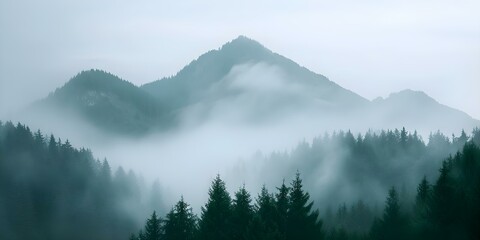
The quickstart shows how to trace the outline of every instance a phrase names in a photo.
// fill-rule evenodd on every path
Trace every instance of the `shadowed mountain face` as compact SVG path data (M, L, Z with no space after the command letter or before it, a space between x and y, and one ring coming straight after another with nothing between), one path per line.
M208 100L218 100L226 96L237 95L255 88L271 88L268 90L274 90L283 87L293 91L296 96L287 96L274 91L260 93L273 100L284 97L283 102L299 101L302 97L312 101L322 102L327 107L349 107L367 104L367 100L354 93L343 88L321 75L314 73L290 60L269 50L256 41L241 36L236 39L224 45L218 50L209 51L185 67L173 77L166 78L144 85L140 87L163 102L168 102L170 108L177 109ZM297 88L300 92L294 92ZM275 100L282 103L280 99Z
M411 129L417 129L426 133L440 129L447 132L457 132L462 128L468 129L480 125L479 121L473 119L464 113L440 104L422 92L407 90L393 94L386 99L378 99L370 101L305 68L286 58L269 50L255 41L242 36L224 45L220 49L207 52L186 66L174 76L155 81L138 87L109 73L97 70L83 71L47 98L35 104L35 108L55 110L53 115L80 117L99 129L109 132L131 135L141 135L153 129L170 129L187 124L199 124L213 120L218 120L246 124L270 124L280 121L288 122L293 116L311 122L305 126L322 125L323 129L311 129L318 132L335 129L355 129L363 131L369 128L393 128L405 126Z
M36 103L35 106L43 110L46 109L60 111L64 115L79 117L85 120L98 128L113 132L131 134L141 134L155 127L160 123L161 109L154 98L136 86L109 73L98 70L82 71L62 87L57 89L45 99Z

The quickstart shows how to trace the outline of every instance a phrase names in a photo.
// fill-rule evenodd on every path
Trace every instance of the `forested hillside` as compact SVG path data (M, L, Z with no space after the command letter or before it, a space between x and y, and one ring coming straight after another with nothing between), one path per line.
M479 239L480 235L480 158L480 150L477 138L464 144L462 151L445 159L439 171L440 175L430 183L425 177L420 181L417 188L407 190L415 193L415 202L402 202L397 188L392 186L388 191L382 213L373 218L366 231L357 231L356 226L365 225L365 215L359 215L347 224L338 222L329 226L322 225L324 215L313 208L313 203L309 195L303 188L302 181L298 173L289 186L284 183L272 194L264 186L259 195L254 198L242 186L234 195L233 200L225 188L225 184L218 175L213 181L209 193L209 199L202 209L200 217L196 216L182 197L179 201L164 218L160 218L155 212L150 216L145 225L137 234L132 234L129 240L192 239L324 239L330 240L363 239L381 240L410 239ZM359 213L365 213L365 207L361 202L350 210ZM339 209L338 215L346 214L346 209Z
M480 187L480 129L475 129L470 136L465 133L448 138L439 132L432 134L427 144L416 134L403 130L369 132L363 136L354 137L350 132L341 132L317 138L310 144L303 142L290 153L270 155L265 162L275 174L259 173L260 178L276 178L277 188L269 189L265 186L256 194L251 194L244 184L232 196L219 175L214 179L208 193L208 200L202 208L194 211L183 197L167 212L157 182L151 189L131 171L127 173L120 167L113 175L108 162L96 159L88 149L75 149L68 140L63 141L37 131L33 133L26 125L0 122L0 239L127 239L168 239L478 239L480 222ZM341 168L330 168L331 173L318 171L324 161L342 162ZM343 180L338 184L325 177L325 173L337 175ZM294 175L296 168L298 172L291 181L282 181L282 177ZM315 187L326 180L331 189ZM338 151L338 157L329 160L333 150ZM141 227L142 220L150 215L145 227ZM372 194L381 194L380 203Z
M132 171L126 172L121 167L113 174L107 160L100 161L94 158L91 152L87 148L75 149L68 140L64 141L57 139L52 135L46 136L39 131L32 133L28 127L20 124L14 125L10 122L0 123L0 239L121 239L135 229L138 221L137 217L154 209L160 210L162 205L159 194L159 189L147 189L142 181Z
M153 129L160 128L163 122L162 114L167 114L154 98L144 91L131 83L105 71L93 70L83 71L72 78L63 86L58 88L46 98L36 102L30 107L28 114L36 114L48 119L52 118L49 114L57 116L61 114L63 119L67 118L71 121L65 121L60 124L65 124L70 127L74 127L80 120L84 120L99 130L105 130L110 133L125 134L136 136L144 134Z
M364 134L353 135L350 131L340 131L314 138L311 142L303 141L290 151L282 151L252 158L253 162L264 162L259 169L247 169L257 174L259 182L274 182L291 175L292 170L298 169L304 177L306 188L313 190L312 195L317 202L322 204L322 211L332 207L332 212L344 203L348 205L354 205L360 200L368 202L372 205L380 205L384 194L392 186L396 186L405 200L414 201L414 193L405 190L414 188L419 181L425 176L431 180L437 178L439 174L437 169L441 167L442 160L450 155L462 150L465 143L470 139L480 145L480 130L475 128L471 135L463 131L456 136L447 137L439 131L430 134L426 141L414 131L410 132L403 128L399 130L370 131Z

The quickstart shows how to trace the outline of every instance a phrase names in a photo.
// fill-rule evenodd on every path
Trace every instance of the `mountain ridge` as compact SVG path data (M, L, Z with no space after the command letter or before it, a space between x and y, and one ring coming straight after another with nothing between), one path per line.
M177 92L182 95L192 96L192 102L197 102L202 94L202 90L221 80L224 77L236 66L240 66L244 64L251 64L264 63L270 65L278 66L286 72L288 78L296 79L304 84L308 84L318 90L317 97L323 97L327 100L339 101L344 98L352 99L356 103L366 103L368 100L353 92L345 89L330 80L324 76L313 72L291 60L266 48L258 42L243 36L241 36L225 44L217 50L212 50L203 54L186 66L175 75L171 77L166 78L142 85L141 88L148 92L161 101L166 101L175 98L171 96ZM181 108L189 104L185 98L175 103L174 108Z
M40 102L44 105L59 106L75 111L99 128L115 132L142 134L154 129L168 129L179 125L184 118L193 116L192 109L199 116L198 121L206 121L213 115L218 114L218 109L226 109L238 117L249 115L246 119L267 122L273 119L281 119L293 114L300 114L306 109L324 118L338 118L348 124L353 119L358 122L365 121L375 125L385 121L404 125L411 122L416 126L427 126L426 120L431 121L446 114L450 120L458 121L465 128L480 126L480 122L463 112L441 104L423 92L406 89L395 93L391 93L386 99L378 98L370 101L350 90L344 88L320 74L315 73L293 61L268 49L258 42L244 36L240 36L214 50L208 51L186 65L175 75L138 86L105 71L93 69L81 72ZM437 125L444 126L453 125L458 122ZM238 113L237 109L242 109L243 113Z
M35 103L34 106L41 109L53 109L71 113L84 118L95 126L115 132L122 132L136 135L147 131L157 124L155 122L159 117L161 109L157 104L155 99L141 89L130 82L120 78L117 76L102 70L94 69L79 72L66 83L51 93L45 98Z

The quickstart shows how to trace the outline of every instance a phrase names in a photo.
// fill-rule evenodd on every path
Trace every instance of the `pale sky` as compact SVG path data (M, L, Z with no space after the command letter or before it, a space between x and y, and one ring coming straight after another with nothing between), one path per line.
M86 0L82 1L50 0L38 1L0 0L0 119L8 118L8 112L45 96L80 71L93 68L106 70L138 85L174 74L191 61L206 51L217 48L241 34L258 41L272 50L291 59L315 72L325 75L332 81L365 97L371 99L408 88L425 92L441 103L464 111L475 118L480 119L480 1L445 0L363 1L272 1L247 0L232 2L221 0L189 1L168 1Z

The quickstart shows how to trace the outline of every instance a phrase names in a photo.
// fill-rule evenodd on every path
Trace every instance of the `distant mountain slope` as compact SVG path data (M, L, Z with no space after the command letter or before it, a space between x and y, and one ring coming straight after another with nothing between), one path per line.
M174 76L155 81L138 87L109 73L98 70L83 71L45 99L38 102L31 109L49 119L56 118L56 122L38 126L44 129L50 125L75 125L74 120L80 118L99 129L114 133L133 135L141 135L155 129L171 130L184 125L192 126L215 120L230 124L263 124L272 125L281 122L293 128L295 124L308 128L310 132L327 131L338 129L357 129L361 131L371 128L397 128L403 126L426 133L440 129L445 132L457 132L463 128L467 130L480 125L480 122L462 112L440 104L424 93L408 90L393 94L386 99L378 99L370 101L299 65L291 60L269 50L256 41L240 36L216 50L209 51L187 65ZM70 116L73 123L66 120L66 116Z
M289 83L303 86L305 89L302 94L309 97L313 100L321 101L329 105L336 107L349 107L369 103L366 99L354 93L343 88L319 74L314 73L289 59L284 57L269 50L257 42L243 36L241 36L224 45L220 49L210 51L202 55L185 67L174 76L166 78L143 85L141 88L148 92L162 103L168 102L171 109L177 109L200 102L206 99L212 100L238 93L227 88L212 88L219 84L241 67L249 68L258 64L266 68L274 68L281 71L280 76L274 77L282 78ZM255 82L267 81L261 69L257 69Z
M100 70L89 70L80 73L74 77L62 87L57 89L45 99L35 104L41 107L53 108L59 111L67 113L76 114L80 116L99 128L115 132L133 134L143 133L157 125L160 118L161 111L155 99L145 92L134 85L111 74Z
M377 126L381 125L385 128L397 126L405 126L407 123L411 129L429 129L433 131L437 130L441 130L445 132L458 132L459 128L470 129L480 126L480 121L474 119L464 112L452 108L439 103L428 95L421 91L415 91L407 89L396 93L392 93L386 99L378 98L372 101L367 120Z

